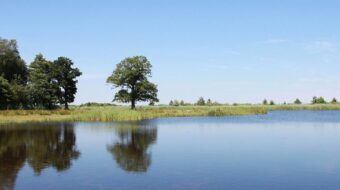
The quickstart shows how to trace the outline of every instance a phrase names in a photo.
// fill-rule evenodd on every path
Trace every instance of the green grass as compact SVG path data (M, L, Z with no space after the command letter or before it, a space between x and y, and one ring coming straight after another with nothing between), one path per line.
M33 122L64 121L105 121L103 122L112 121L132 121L164 117L178 117L201 116L227 116L246 115L265 114L269 111L280 110L340 110L340 104L320 104L318 105L265 105L248 105L226 106L181 106L177 107L167 106L159 106L151 107L149 106L139 107L135 110L131 110L127 107L117 106L106 106L98 107L94 106L86 107L74 107L69 110L12 110L0 111L0 124L14 123Z

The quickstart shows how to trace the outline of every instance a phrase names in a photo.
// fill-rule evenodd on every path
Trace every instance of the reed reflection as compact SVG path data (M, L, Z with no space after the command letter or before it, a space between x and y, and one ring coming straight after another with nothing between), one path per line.
M108 146L108 150L113 156L115 160L119 167L128 172L146 172L151 164L151 154L148 150L150 146L156 142L157 136L157 126L143 126L133 125L131 126L122 126L116 127L116 133L118 137L118 141Z
M72 160L77 159L81 153L77 150L76 143L76 136L74 131L73 124L68 124L58 124L58 126L45 126L41 125L33 127L15 126L4 127L0 128L0 189L14 189L15 181L18 173L22 168L26 162L31 167L37 176L46 168L50 167L54 168L58 171L63 171L69 168L72 164Z

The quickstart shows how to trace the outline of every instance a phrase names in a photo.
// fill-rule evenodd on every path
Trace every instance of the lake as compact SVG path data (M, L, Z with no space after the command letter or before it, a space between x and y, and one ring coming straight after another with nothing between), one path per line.
M64 189L117 189L121 190L140 189L181 189L185 190L196 189L270 190L287 189L310 190L314 189L331 190L340 190L340 111L275 111L266 115L250 116L216 117L165 118L129 123L54 123L0 126L0 189Z

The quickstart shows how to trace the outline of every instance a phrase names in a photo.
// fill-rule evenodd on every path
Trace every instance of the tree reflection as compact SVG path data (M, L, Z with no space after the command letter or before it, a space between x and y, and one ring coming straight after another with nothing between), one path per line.
M151 155L148 151L148 147L156 141L157 135L157 127L153 126L124 126L116 128L116 132L119 140L113 144L108 146L108 151L111 152L114 158L119 166L126 171L131 172L146 172L151 163Z
M26 161L38 176L44 168L51 167L55 168L58 171L62 171L67 169L72 165L71 161L78 158L80 154L76 147L76 138L72 124L63 124L60 126L43 126L29 127L21 126L19 127L11 126L7 128L0 128L0 189L13 189L17 174L23 166Z

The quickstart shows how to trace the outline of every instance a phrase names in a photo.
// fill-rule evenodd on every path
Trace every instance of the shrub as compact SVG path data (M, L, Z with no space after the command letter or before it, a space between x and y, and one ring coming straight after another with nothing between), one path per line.
M323 97L318 97L314 96L312 100L312 104L326 104L327 103L324 99Z
M294 104L302 104L302 102L298 99L297 98L294 102Z

